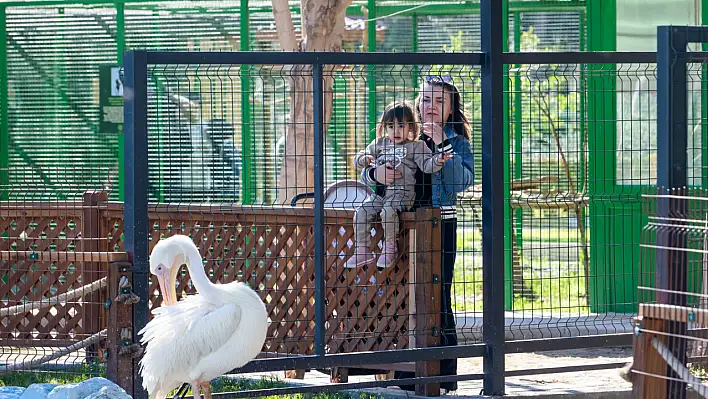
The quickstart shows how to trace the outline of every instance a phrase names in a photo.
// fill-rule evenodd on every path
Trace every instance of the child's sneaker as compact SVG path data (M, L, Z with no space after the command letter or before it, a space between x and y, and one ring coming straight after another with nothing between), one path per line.
M355 268L369 263L375 261L375 255L371 251L368 246L356 246L354 250L354 255L351 256L344 265L345 268Z
M386 268L392 265L396 260L398 256L398 252L396 242L392 243L388 243L384 244L381 255L378 259L377 263L377 267L382 268Z

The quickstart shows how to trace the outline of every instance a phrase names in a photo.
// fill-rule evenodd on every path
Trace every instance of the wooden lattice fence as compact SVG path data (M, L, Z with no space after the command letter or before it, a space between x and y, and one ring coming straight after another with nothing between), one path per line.
M190 235L200 250L208 274L213 282L245 281L258 292L266 305L270 316L268 337L263 349L263 357L314 354L315 317L314 234L325 234L326 350L330 353L400 349L431 344L437 338L413 340L415 330L430 330L439 323L434 309L439 308L432 281L439 275L439 248L430 245L440 242L439 213L431 208L401 214L400 255L395 267L379 270L374 265L357 269L344 269L343 264L352 253L353 211L325 210L324 232L314 232L314 210L309 208L217 206L151 204L149 208L150 250L161 238L180 233ZM107 276L108 288L67 303L54 305L34 312L2 317L2 341L22 346L64 346L108 327L108 347L116 352L131 342L126 342L132 323L132 311L116 303L121 275L133 279L123 246L123 203L108 202L104 192L87 192L82 201L57 203L0 203L0 265L3 275L0 291L4 307L35 301L42 301ZM185 267L179 277L178 296L195 292ZM158 282L153 278L149 291L150 309L160 305ZM383 230L375 224L371 248L379 248ZM109 373L121 367L109 362Z

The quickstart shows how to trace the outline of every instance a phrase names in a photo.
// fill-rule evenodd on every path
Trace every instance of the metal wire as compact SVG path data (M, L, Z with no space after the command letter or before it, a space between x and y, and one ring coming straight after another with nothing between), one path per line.
M398 257L391 268L363 267L347 271L343 266L354 249L352 209L360 200L336 190L335 182L362 179L351 158L374 139L376 123L388 102L416 99L424 75L442 73L452 76L470 122L475 184L481 183L481 88L479 67L426 65L343 65L324 67L325 107L324 180L334 206L325 210L325 231L315 231L310 210L314 185L308 176L285 176L283 170L311 167L315 151L306 145L314 131L312 70L280 65L207 65L196 62L189 65L151 65L148 78L148 167L151 246L162 237L177 233L190 235L200 247L210 278L216 282L245 281L260 293L271 315L271 329L262 355L267 358L313 354L316 328L326 329L328 354L411 348L423 337L476 343L482 341L482 287L485 276L481 268L481 187L463 189L457 201L457 227L449 228L443 240L457 244L453 272L414 276L411 267L434 252L420 244L432 242L434 233L414 231L414 223L440 223L437 217L402 215ZM638 238L617 233L639 224L637 187L655 182L654 142L656 114L653 64L588 65L580 64L541 65L530 62L508 70L508 145L505 183L512 191L503 206L508 210L505 269L506 339L514 340L588 336L628 332L637 300L634 286ZM40 218L12 216L0 232L8 234L8 252L29 251L39 240L62 250L94 241L70 226L70 219L87 209L109 210L110 205L84 206L78 201L86 190L107 190L111 200L119 196L119 135L98 133L101 118L91 90L100 77L93 64L112 64L118 51L135 48L169 51L233 51L242 32L251 35L251 50L278 50L271 10L260 8L250 13L247 33L237 12L222 3L203 13L191 3L160 5L146 11L145 4L125 3L120 25L113 4L69 7L11 7L7 8L10 146L10 167L3 197L30 208L33 200L49 201L51 210L40 208ZM343 50L366 51L372 41L382 51L474 51L479 49L479 15L376 16L375 40L365 43L363 17L348 18ZM510 14L510 44L516 52L585 50L584 13L576 11ZM50 275L35 287L44 302L75 287L62 281L80 272L98 281L103 269L84 269L86 262L2 262L0 268L14 279L3 286L8 306L25 306L22 289L32 285L20 276ZM325 236L326 266L326 326L315 326L313 248L315 234ZM104 298L95 296L58 309L74 325L43 333L44 338L76 340L98 330L76 332L73 312L80 309L105 321ZM450 291L450 310L420 309L413 292L433 280ZM119 213L107 212L107 231L96 241L109 250L121 250L124 225ZM20 328L24 320L13 319L2 338L33 337L40 333ZM373 225L371 250L380 255L385 224ZM184 270L177 281L180 297L196 292ZM159 307L162 298L153 280L148 306ZM40 315L34 320L39 326L56 315ZM92 348L86 358L101 357L101 348ZM67 224L56 237L57 219ZM607 142L608 132L616 133L617 143ZM293 13L294 28L301 29L297 12ZM455 325L437 320L454 315ZM299 106L309 111L300 114L291 111Z

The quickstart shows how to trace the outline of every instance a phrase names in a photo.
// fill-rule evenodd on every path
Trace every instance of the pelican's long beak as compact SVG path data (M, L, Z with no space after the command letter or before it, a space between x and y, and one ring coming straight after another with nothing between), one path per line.
M172 306L175 302L176 293L174 297L171 292L175 291L174 286L169 290L169 280L170 270L165 266L162 273L158 274L157 277L161 293L163 297L162 306Z
M162 295L163 293L163 306L170 306L177 303L176 290L176 279L178 271L180 265L178 259L175 259L172 266L163 268L163 272L157 276L158 281Z

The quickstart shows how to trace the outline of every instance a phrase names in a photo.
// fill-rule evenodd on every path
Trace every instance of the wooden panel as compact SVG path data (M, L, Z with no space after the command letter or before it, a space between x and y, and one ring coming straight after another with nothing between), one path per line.
M271 320L264 353L283 355L314 354L314 210L310 208L149 204L150 251L161 238L177 234L189 235L200 250L207 273L215 284L242 281L249 284L263 299ZM0 266L5 277L0 283L0 297L6 297L8 306L55 296L106 275L110 262L128 261L123 245L123 203L105 202L104 196L88 193L84 202L15 204L1 203L0 232L6 239L0 240ZM417 221L414 213L402 213L400 217L399 258L393 267L380 270L373 265L348 270L342 266L353 252L353 210L325 210L325 227L322 233L325 237L326 332L328 353L409 348L410 269L415 257L411 240ZM92 323L88 330L82 320L82 298L69 303L2 319L2 338L35 345L54 345L59 339L64 343L80 339L106 323ZM178 297L195 293L185 266L178 276ZM150 309L161 304L157 280L150 279ZM371 245L378 254L383 237L383 228L375 222ZM107 313L101 305L100 318L107 319ZM82 276L88 266L93 276Z
M163 237L179 234L189 235L200 250L208 274L213 282L245 281L263 297L271 322L263 351L282 354L314 354L314 251L313 228L314 214L311 209L240 207L169 207L153 206L152 211L171 210L165 213L150 212L151 239L150 250ZM335 353L408 348L408 275L410 255L409 231L415 220L414 213L401 214L400 255L395 266L382 270L370 266L359 269L345 269L343 265L352 253L353 235L353 211L337 210L325 214L326 321L327 353ZM108 220L110 233L109 246L122 251L122 242L119 237L123 230L122 216ZM178 296L195 293L185 266L179 273L177 291ZM160 306L159 288L155 279L150 280L150 309ZM383 230L379 224L374 224L375 234L372 238L372 248L378 248L383 239Z

